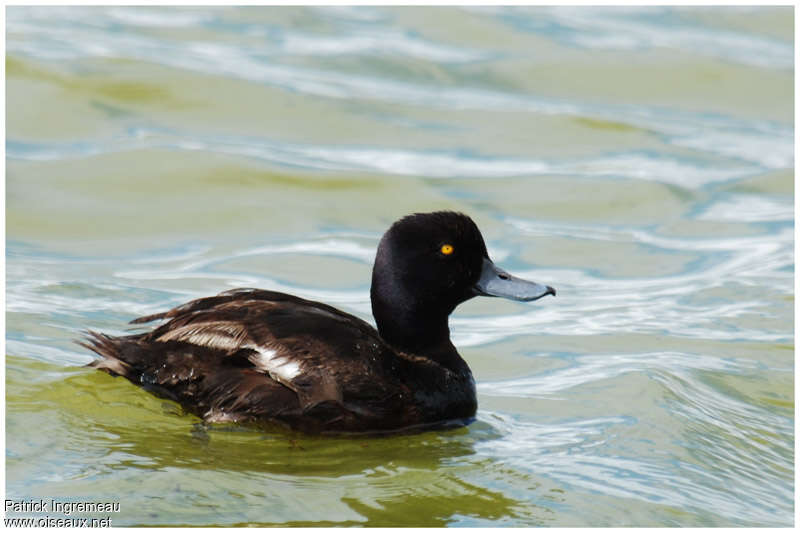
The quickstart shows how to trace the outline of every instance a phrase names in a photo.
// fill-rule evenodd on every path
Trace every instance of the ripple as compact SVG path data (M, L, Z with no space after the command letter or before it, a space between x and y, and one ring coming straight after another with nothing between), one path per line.
M235 77L265 84L291 92L336 99L361 99L366 106L369 102L386 102L430 108L563 115L619 122L659 134L666 143L745 162L747 168L727 170L716 162L696 168L679 160L654 161L652 156L643 158L638 154L625 154L577 165L607 173L647 177L684 186L706 183L753 172L752 164L761 169L790 168L793 164L793 127L773 121L753 120L640 105L602 105L466 85L442 86L432 83L414 83L387 76L383 73L361 74L298 65L287 61L288 46L321 59L332 53L332 43L357 53L407 55L431 62L479 60L475 53L460 47L438 45L400 31L382 32L379 40L371 29L361 29L362 35L325 37L270 30L259 37L265 41L256 54L239 43L169 40L160 34L107 31L126 9L114 8L105 20L105 10L90 10L94 24L83 23L78 10L30 10L15 8L9 14L8 52L46 60L76 60L89 57L114 57L133 58L217 76ZM328 147L302 147L289 147L282 158L280 145L266 158L291 163L293 157L303 156L321 163L317 168L365 169L421 175L509 175L548 172L573 172L552 162L503 160L468 160L444 154L419 154L383 149L332 149ZM233 142L232 150L261 152L256 148ZM186 12L186 21L176 17L179 26L203 15ZM571 11L569 16L595 22L595 15L576 15ZM41 149L36 157L51 158L55 155ZM59 26L48 24L50 17L58 17ZM208 149L207 143L199 142L198 149ZM134 18L146 12L131 10ZM182 136L190 145L198 140ZM12 148L19 155L20 145ZM587 13L585 7L574 12ZM271 37L277 31L281 38ZM542 13L561 13L557 10Z
M122 23L127 25L162 28L168 28L193 27L208 23L214 20L214 16L210 13L172 8L166 10L137 7L129 8L112 8L103 10L103 14L108 16L108 20ZM98 12L93 10L91 19L96 21ZM69 9L70 14L72 16L74 9Z
M521 17L519 8L513 7L493 8L478 8L478 13L491 15L515 29L550 35L560 41L588 49L645 50L652 48L668 48L691 54L697 54L760 67L790 69L793 64L793 51L791 43L758 35L713 28L690 20L697 8L678 10L655 7L568 7L564 6L536 10L536 16ZM713 9L707 9L706 13L713 13Z
M791 203L752 195L737 195L727 199L713 204L700 214L697 218L701 220L708 220L742 222L794 221L794 207Z
M759 486L741 472L741 466L725 461L729 473L724 482L710 473L706 465L700 466L683 458L673 457L658 461L646 456L627 456L619 452L614 435L637 421L624 417L606 417L578 420L559 420L552 424L525 422L503 414L482 412L479 418L504 433L500 440L487 440L476 445L477 455L492 457L501 452L508 465L557 480L569 487L580 488L599 495L612 495L619 498L641 500L682 509L692 509L702 513L720 514L745 523L768 524L783 524L777 517L791 512L791 490L780 476L769 475L768 479L779 484L766 489L763 480ZM758 462L739 453L750 469L759 469ZM757 501L749 499L752 489L760 494ZM724 456L718 449L714 456L718 460Z
M351 55L366 55L390 57L404 56L437 62L452 63L472 62L486 59L492 56L484 52L465 50L464 48L447 46L424 40L417 36L410 36L407 32L393 31L378 31L362 30L356 35L339 35L328 38L298 33L287 33L278 44L283 52L292 55L308 55L316 57Z
M691 370L715 370L739 373L755 368L755 363L745 360L721 359L717 357L671 352L654 352L637 354L606 354L594 356L582 356L569 367L529 377L493 382L480 382L477 386L480 393L491 396L508 396L538 398L545 398L578 386L618 377L630 373L644 373L665 372L682 375Z
M87 157L99 154L161 148L245 156L284 166L345 172L374 172L386 174L421 176L431 178L492 178L562 174L590 177L623 177L665 183L690 188L700 188L710 183L721 182L756 174L761 170L753 166L740 167L710 166L702 161L637 152L612 154L568 162L539 159L501 157L474 153L464 149L447 152L430 150L413 151L374 147L349 147L292 143L252 137L219 136L206 138L188 133L136 128L123 138L108 142L27 143L10 139L7 144L7 158L34 161L48 161Z
M87 354L78 354L74 352L59 348L45 345L38 339L31 339L36 342L28 342L12 339L6 339L6 350L8 354L12 354L16 356L28 357L35 360L51 362L65 366L84 365L89 363L94 358Z

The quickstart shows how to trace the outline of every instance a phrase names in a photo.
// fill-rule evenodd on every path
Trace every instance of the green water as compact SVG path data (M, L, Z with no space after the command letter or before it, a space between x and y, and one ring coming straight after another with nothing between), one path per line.
M6 498L121 502L113 525L622 526L791 526L794 522L794 242L793 10L789 8L491 8L11 8L7 9L6 226ZM234 287L261 287L321 300L371 321L368 291L375 246L389 223L407 213L440 209L464 211L478 223L495 262L511 272L558 288L558 296L529 304L481 298L463 304L451 318L452 339L476 376L479 400L478 420L466 428L378 438L326 438L232 426L203 427L198 419L126 382L82 367L93 357L72 342L87 328L120 334L132 318Z

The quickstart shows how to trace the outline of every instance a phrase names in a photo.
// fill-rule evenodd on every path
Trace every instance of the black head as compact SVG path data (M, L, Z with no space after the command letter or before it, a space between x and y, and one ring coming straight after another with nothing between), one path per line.
M477 295L498 296L521 300L533 300L556 292L551 288L516 278L497 268L489 258L482 235L473 221L464 214L444 211L406 216L393 224L381 239L374 264L371 292L372 308L380 334L388 342L398 347L419 353L427 348L449 340L447 317L457 305Z

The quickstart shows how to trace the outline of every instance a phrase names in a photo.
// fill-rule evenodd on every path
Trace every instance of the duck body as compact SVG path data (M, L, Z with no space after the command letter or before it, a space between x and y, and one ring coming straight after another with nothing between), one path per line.
M473 375L450 341L447 318L458 303L480 294L531 301L555 292L552 288L520 280L494 267L489 259L480 233L470 218L458 213L442 212L408 216L394 224L380 242L373 272L371 299L377 330L363 320L325 304L282 293L256 289L238 289L192 301L168 311L135 319L133 323L165 321L148 332L118 337L90 331L80 344L103 356L89 365L113 375L119 375L154 393L177 402L207 422L276 423L307 432L387 432L405 429L467 423L475 416L477 402Z
M91 332L87 346L105 357L90 364L111 374L122 376L160 396L171 399L208 422L253 422L272 421L307 432L334 432L389 431L405 427L430 425L454 419L468 421L474 414L477 406L473 376L464 361L450 369L431 359L395 350L365 321L327 305L278 292L253 289L236 289L212 297L195 300L162 314L136 319L137 324L165 318L169 321L145 334L113 337Z

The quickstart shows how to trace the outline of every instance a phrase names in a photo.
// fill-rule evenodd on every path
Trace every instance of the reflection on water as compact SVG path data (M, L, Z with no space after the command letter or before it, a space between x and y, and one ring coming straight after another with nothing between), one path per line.
M787 526L793 523L794 501L794 233L793 16L790 8L377 8L295 8L17 7L7 9L7 426L7 493L14 498L116 498L123 504L117 525ZM454 341L474 370L479 396L478 420L467 428L379 438L319 438L275 430L201 426L198 419L120 379L81 368L92 357L72 342L87 328L125 334L130 319L233 287L254 286L321 300L370 320L369 273L380 234L400 215L436 209L465 210L482 227L491 256L508 271L558 287L558 298L532 304L482 299L463 304L450 321Z

